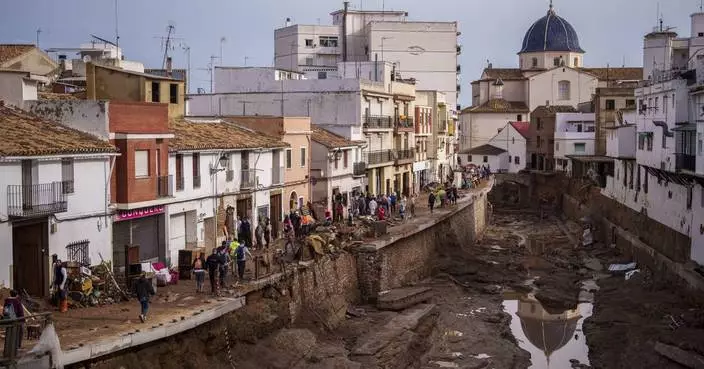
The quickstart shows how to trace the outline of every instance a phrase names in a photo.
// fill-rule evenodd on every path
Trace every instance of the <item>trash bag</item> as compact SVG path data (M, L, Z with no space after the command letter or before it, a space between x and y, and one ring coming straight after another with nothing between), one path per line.
M43 330L39 341L29 352L29 354L42 356L48 352L51 354L55 369L63 369L63 361L61 356L62 354L59 338L54 327L53 323L49 323Z

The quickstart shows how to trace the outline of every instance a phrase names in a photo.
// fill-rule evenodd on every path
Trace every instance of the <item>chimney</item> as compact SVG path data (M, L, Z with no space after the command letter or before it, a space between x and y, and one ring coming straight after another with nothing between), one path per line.
M342 31L342 62L348 62L347 43L347 15L349 8L349 1L343 1L343 8Z
M166 61L166 76L168 77L172 77L172 58L169 56Z
M285 27L287 27L291 26L291 18L289 17L287 17L285 23Z

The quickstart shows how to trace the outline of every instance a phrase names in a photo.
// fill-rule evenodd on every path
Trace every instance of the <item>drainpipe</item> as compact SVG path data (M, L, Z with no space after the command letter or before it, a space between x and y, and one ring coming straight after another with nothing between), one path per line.
M347 52L347 15L349 7L349 1L344 1L343 12L342 35L342 54L343 62L347 62L348 57Z
M107 177L104 189L105 200L104 209L105 227L108 223L108 204L110 201L108 191L111 181L112 175L114 171L114 168L116 160L116 156L112 156L110 159L110 169L108 173L107 172Z

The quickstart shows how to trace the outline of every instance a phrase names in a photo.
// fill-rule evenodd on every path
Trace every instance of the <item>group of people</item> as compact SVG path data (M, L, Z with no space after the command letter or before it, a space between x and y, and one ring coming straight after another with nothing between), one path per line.
M478 166L467 167L463 173L463 188L473 188L478 187L482 180L489 178L492 173L490 166L486 165Z
M261 218L255 228L253 233L252 230L252 225L248 217L238 217L236 225L236 230L238 237L238 242L242 244L255 245L252 241L256 241L256 245L260 247L268 247L271 243L273 238L272 235L272 227L270 219L265 217Z
M375 196L371 194L362 195L353 200L349 209L353 216L370 216L375 217L381 221L398 214L401 218L405 219L408 215L415 216L415 194L408 197L404 195L400 196L394 191L389 194L377 195Z
M446 183L444 187L440 186L434 190L430 190L428 197L428 206L432 214L434 209L438 205L441 209L447 205L452 205L456 204L458 197L458 190L456 186L449 183Z

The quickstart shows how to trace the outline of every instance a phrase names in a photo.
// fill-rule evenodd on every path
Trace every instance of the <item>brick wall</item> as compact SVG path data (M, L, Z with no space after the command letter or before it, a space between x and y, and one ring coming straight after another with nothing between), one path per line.
M110 132L117 133L161 134L165 133L169 133L168 104L137 102L111 101L109 105L109 118Z
M132 139L129 140L121 139L113 141L120 151L121 155L117 159L112 184L113 201L119 203L131 203L155 200L157 197L157 190L156 149L160 150L159 153L159 176L168 176L168 139L159 140L153 139L136 140ZM149 176L142 178L135 178L135 150L147 150L149 157Z

